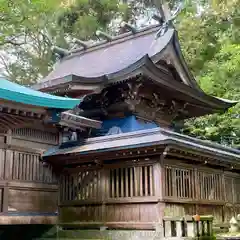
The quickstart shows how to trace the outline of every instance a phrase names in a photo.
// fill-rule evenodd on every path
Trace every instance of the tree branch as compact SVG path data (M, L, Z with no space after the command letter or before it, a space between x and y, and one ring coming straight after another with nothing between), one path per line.
M2 42L0 42L0 46L2 46L8 44L15 46L20 46L26 43L24 42L18 42L11 40L5 40Z

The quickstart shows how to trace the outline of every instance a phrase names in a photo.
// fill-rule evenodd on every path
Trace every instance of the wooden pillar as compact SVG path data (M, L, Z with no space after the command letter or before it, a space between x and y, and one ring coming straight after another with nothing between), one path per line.
M160 199L158 200L163 200L163 190L164 180L163 169L163 165L161 164L162 160L162 155L159 160L153 165L153 169L154 173L153 175L154 179L154 195Z
M9 191L9 187L5 186L3 189L3 193L2 197L3 195L2 199L3 197L2 202L2 211L3 213L7 213L8 211L8 201Z
M200 192L199 185L198 181L200 181L198 178L198 172L197 168L194 168L194 172L192 181L194 182L194 185L191 185L193 189L192 190L195 198L198 202L200 199ZM198 214L199 212L199 206L197 203L195 206L195 213Z
M226 204L227 201L226 186L226 176L224 170L223 172L222 185L224 197L224 199L223 199ZM225 203L222 207L222 222L225 222L226 214L226 207Z
M106 212L107 214L106 207L106 199L109 198L110 189L109 182L109 169L102 168L100 171L100 191L102 203L101 216L102 214L101 218L103 222L106 222Z
M5 214L6 213L8 212L9 200L8 201L9 192L8 181L12 180L13 166L13 154L12 150L6 149L5 158L4 175L4 179L6 180L6 184L3 189L3 199L2 210ZM7 133L5 142L7 145L11 145L12 139L12 132L10 129Z
M163 222L165 203L163 202L164 192L164 187L165 183L164 176L164 170L163 165L164 155L160 155L160 156L158 160L153 166L153 170L154 174L153 173L154 181L154 193L157 198L158 196L158 202L156 205L157 222L156 225L156 231L157 231L161 234L162 238L164 234L163 226Z
M5 166L4 173L5 171L4 176L5 180L11 180L13 176L12 177L13 169L13 151L8 149L6 150L5 161ZM11 145L12 139L12 132L10 129L7 133L6 138L6 143L7 145Z

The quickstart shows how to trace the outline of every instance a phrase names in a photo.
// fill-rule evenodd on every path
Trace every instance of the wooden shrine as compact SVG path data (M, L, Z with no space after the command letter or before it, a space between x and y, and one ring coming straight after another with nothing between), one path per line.
M58 178L56 172L53 171L53 167L41 161L41 156L45 150L58 146L62 142L62 138L65 128L83 132L86 126L93 127L100 127L100 123L96 121L79 117L68 112L81 102L79 99L73 99L54 96L29 89L1 78L0 81L0 194L0 224L4 225L9 224L18 224L55 223L57 214L58 184Z
M228 221L232 216L240 213L240 151L234 149L182 135L174 131L174 123L189 118L225 111L236 103L208 95L201 90L188 68L181 51L177 33L172 22L173 18L168 13L159 18L159 24L139 30L127 24L123 25L129 31L114 38L102 32L97 32L102 41L90 46L86 42L78 41L80 47L70 51L58 48L54 49L62 58L53 71L33 88L46 92L73 97L83 97L82 101L74 111L76 115L102 121L102 127L99 131L93 129L80 139L67 142L43 154L43 161L57 167L60 178L59 193L59 219L61 224L94 228L105 227L111 229L156 229L156 226L163 223L164 218L198 214L203 215L213 215L216 222Z

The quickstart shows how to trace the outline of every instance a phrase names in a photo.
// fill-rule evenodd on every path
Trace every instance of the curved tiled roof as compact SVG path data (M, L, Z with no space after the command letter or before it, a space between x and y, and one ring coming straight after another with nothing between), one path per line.
M102 76L112 74L124 69L133 64L139 60L147 54L151 57L160 52L166 45L171 39L173 35L173 30L167 32L164 38L159 39L155 39L156 33L159 27L157 29L156 27L151 29L140 34L133 35L129 38L120 39L108 43L98 47L97 49L93 47L87 50L75 53L68 56L61 60L60 64L42 81L49 81L47 80L55 79L72 74L73 75L89 78L101 77Z
M134 34L131 33L123 34L109 42L103 42L90 47L86 49L81 49L70 52L70 54L66 56L56 65L54 70L39 83L32 87L36 89L44 89L56 85L73 82L71 76L75 76L76 81L83 83L102 82L108 82L114 80L115 77L120 75L129 70L137 69L139 66L139 61L145 56L147 56L155 63L164 57L164 51L171 43L174 47L178 47L176 35L176 30L170 26L163 35L158 35L159 30L161 29L161 25L155 25L142 30ZM201 91L194 79L187 71L185 63L176 63L185 73L182 72L181 76L184 83ZM182 58L181 52L176 49L177 57Z
M156 25L142 30L134 34L132 33L123 34L109 42L103 42L85 49L79 49L71 52L60 61L52 72L44 79L33 87L36 89L55 89L61 86L79 84L82 86L90 84L99 86L100 90L110 84L125 80L141 75L148 77L156 82L156 83L169 88L181 95L188 96L188 99L196 99L206 107L215 111L222 111L236 104L237 102L224 101L208 95L201 90L188 68L181 51L176 30L172 25L167 26ZM168 72L160 71L158 64L160 60L168 61L176 70L181 82L173 78L169 79L171 75L170 69ZM158 33L163 30L165 31L161 34ZM213 111L207 111L210 113Z

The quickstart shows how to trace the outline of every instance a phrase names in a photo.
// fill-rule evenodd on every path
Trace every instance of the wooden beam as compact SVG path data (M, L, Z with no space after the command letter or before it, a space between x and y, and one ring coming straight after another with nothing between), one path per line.
M12 129L17 127L18 128L29 125L30 124L39 124L40 119L37 120L31 117L25 116L21 116L15 115L8 113L1 113L0 111L0 125L5 127L2 129Z
M24 119L18 116L10 115L9 114L9 118L14 119L12 120L18 123L16 124L21 124L26 123L26 120L28 119Z
M4 143L0 143L0 148L3 149L8 149L13 151L17 151L29 153L38 154L42 154L42 150L38 149L36 149L28 147L23 147L15 145L8 144Z
M105 226L109 229L127 229L134 230L132 229L139 230L155 230L156 226L155 228L156 223L154 222L83 222L69 223L65 223L60 221L59 224L61 227L66 228L71 228L81 229L81 228L85 229L86 227L92 229L98 229L99 231L99 228Z
M56 192L58 190L58 186L55 184L47 184L36 182L17 181L9 181L8 184L9 187L11 188L25 190L39 190L43 191L44 190L50 192Z
M56 160L58 161L58 164L61 164L61 159L63 162L63 164L78 164L82 163L93 162L96 158L100 160L101 159L105 161L110 160L129 160L138 158L151 157L158 155L158 156L163 152L164 146L159 146L153 147L152 145L150 149L150 147L135 148L126 150L125 149L121 150L101 152L86 153L82 154L74 153L67 155L58 155L54 156L46 157L47 161L50 157L52 163Z
M41 214L40 214L37 216L21 216L21 213L19 213L19 217L16 213L16 216L11 216L5 215L5 216L0 214L0 224L3 225L8 225L25 224L49 224L53 225L57 224L57 216L41 216Z
M231 164L230 162L226 162L218 156L215 156L213 151L212 154L203 152L200 151L202 150L196 150L188 149L184 148L186 147L180 148L182 146L169 145L165 155L167 155L175 157L181 157L186 159L187 160L192 160L205 163L205 159L209 164L221 166L225 168L230 168ZM240 164L236 165L236 163L234 163L234 168L239 170L240 168Z
M12 129L14 125L12 124L8 121L2 117L0 119L0 124L1 122L4 126L5 124L6 129Z
M18 124L19 123L15 123L17 122L12 119L11 118L10 116L6 116L5 114L3 115L1 115L1 120L4 120L10 123L10 125L11 123L13 127L14 126Z
M167 203L173 203L180 204L178 203L187 204L196 204L217 205L221 205L219 206L226 204L226 202L221 200L218 201L214 200L211 201L209 200L186 199L182 199L170 197L165 197L161 200L159 200L159 197L155 196L151 197L138 197L118 198L109 198L104 200L104 204L114 204L118 205L125 204L132 204L136 203L140 204L140 203L144 204L149 203L162 203L160 204ZM93 199L89 200L81 200L65 201L60 203L59 207L73 207L78 206L95 205L97 206L102 204L103 200L101 199Z

